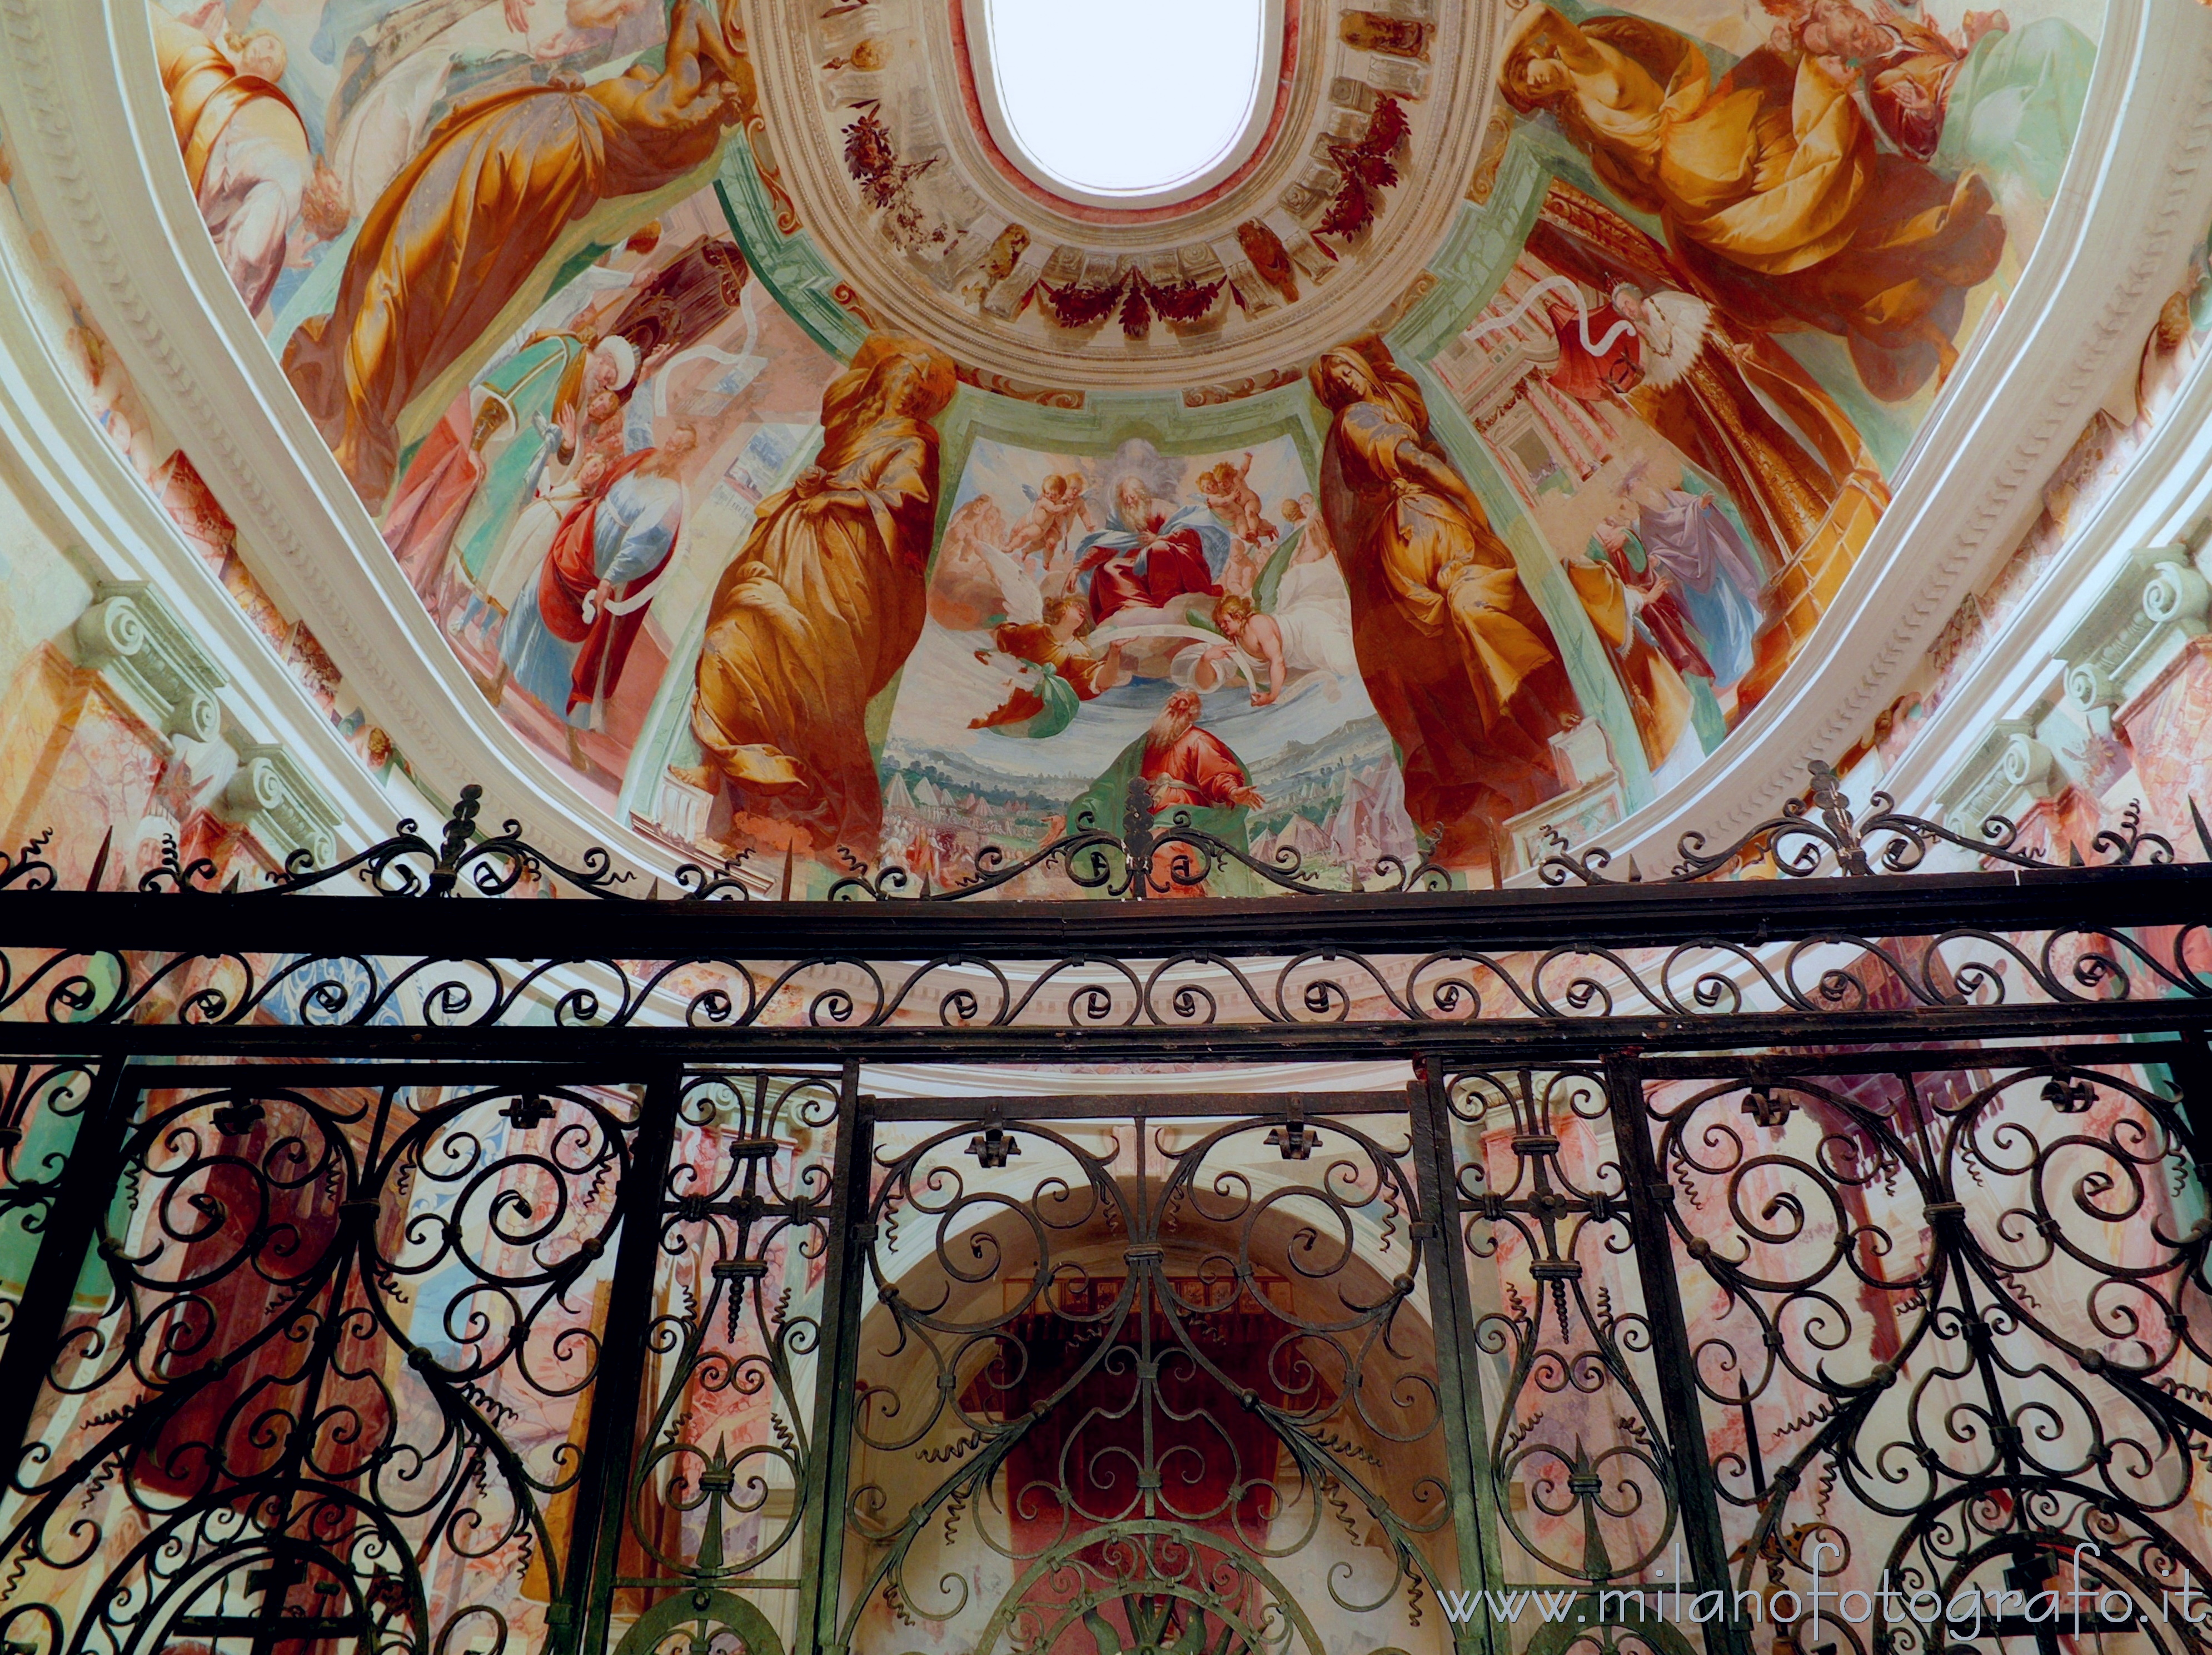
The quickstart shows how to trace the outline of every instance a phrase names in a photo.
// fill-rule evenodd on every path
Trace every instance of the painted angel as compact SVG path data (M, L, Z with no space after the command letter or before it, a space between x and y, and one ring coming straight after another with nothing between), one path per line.
M1002 539L1004 551L1036 567L1046 597L1056 596L1066 590L1074 571L1065 554L1075 524L1094 532L1098 525L1085 497L1082 477L1073 473L1048 476L1041 490L1023 488L1032 508Z
M1050 568L1042 581L1007 547L1018 539L993 497L986 493L962 504L946 522L931 587L930 612L939 624L955 631L989 630L993 648L974 651L977 661L1003 668L1000 703L969 726L1034 737L1054 735L1071 723L1079 705L1132 676L1117 644L1101 650L1091 642L1088 606L1080 593L1047 593Z
M1261 548L1279 539L1279 530L1262 515L1261 497L1248 481L1254 458L1248 451L1240 467L1224 460L1199 476L1195 486L1216 519L1228 529L1233 538L1231 556L1219 581L1224 592L1233 595L1249 596L1261 571Z
M1063 592L1049 598L1018 560L997 546L978 545L979 557L997 580L1005 618L992 627L993 645L1000 654L1036 669L1026 683L1010 677L1006 698L995 709L971 721L970 728L997 728L1036 739L1054 735L1068 727L1081 705L1133 676L1122 659L1121 642L1109 642L1101 654L1091 642L1088 603L1080 593ZM978 649L977 660L990 664L994 652Z
M1194 667L1193 682L1204 690L1225 683L1220 668L1233 665L1253 682L1251 704L1263 707L1277 701L1294 676L1313 672L1354 678L1359 670L1353 649L1349 591L1325 538L1293 532L1297 543L1274 585L1268 606L1264 610L1249 595L1231 593L1216 602L1213 619L1225 642L1208 647ZM1263 690L1255 680L1263 668L1267 680Z
M933 619L950 631L969 631L984 628L992 616L1003 609L998 576L983 556L984 549L1003 547L1010 532L1003 513L991 495L981 494L960 505L951 515L940 537L929 591L929 612Z

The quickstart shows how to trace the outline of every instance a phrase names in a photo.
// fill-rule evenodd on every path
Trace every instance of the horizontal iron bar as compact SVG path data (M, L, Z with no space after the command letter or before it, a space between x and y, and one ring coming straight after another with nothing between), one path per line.
M665 1591L683 1587L683 1578L671 1575L654 1576L617 1576L613 1584L619 1588L641 1587ZM771 1578L746 1575L736 1570L737 1582L747 1591L767 1590L794 1590L805 1584L802 1579L790 1578Z
M1322 951L1419 954L1447 948L1511 949L1793 939L1839 929L1863 935L1923 935L1958 928L2022 930L2073 925L2169 925L2212 918L2212 863L1532 889L1462 892L1148 901L773 903L749 902L501 903L493 911L471 907L479 899L58 891L0 892L0 937L7 946L319 954L339 937L349 953L476 957L566 960L594 952L623 958L908 958L957 953L971 958L1156 958L1205 948L1239 957ZM342 917L324 904L349 900Z
M1314 1117L1350 1117L1407 1113L1409 1100L1404 1092L1260 1092L1139 1093L902 1098L874 1098L875 1118L884 1123L980 1122L989 1114L1008 1122L1065 1119L1204 1117L1300 1113Z
M583 1064L560 1059L536 1063L372 1059L356 1062L332 1060L327 1050L317 1053L323 1062L307 1063L287 1060L237 1062L152 1058L133 1062L127 1082L135 1091L198 1090L246 1084L270 1088L418 1086L512 1088L525 1086L545 1087L642 1086L645 1079L632 1067L605 1060ZM814 1071L834 1083L834 1073Z
M188 1615L179 1617L172 1629L181 1635L223 1638L257 1638L274 1645L307 1642L329 1639L368 1637L374 1630L364 1614L330 1616L271 1615L264 1612L248 1615Z
M1682 1056L1651 1058L1643 1065L1647 1080L1683 1080L1887 1074L2056 1063L2070 1067L2106 1067L2123 1064L2163 1064L2186 1056L2194 1048L2182 1041L2109 1040L2087 1044L1979 1044L1966 1047L1899 1049L1879 1052L1754 1054L1729 1054L1712 1058Z
M2121 1032L2172 1033L2212 1027L2212 1001L2166 1000L1832 1013L1775 1013L1689 1018L1608 1018L1217 1025L946 1028L921 1022L855 1029L757 1026L726 1031L678 1026L552 1029L542 1026L333 1028L263 1024L233 1025L41 1024L0 1022L0 1058L104 1056L296 1056L327 1061L352 1049L377 1058L528 1062L558 1047L565 1062L597 1069L650 1057L698 1065L763 1068L826 1062L1222 1062L1400 1059L1424 1051L1468 1062L1561 1062L1629 1047L1650 1052L1723 1052L1761 1048L2015 1039L2040 1043Z
M482 1087L641 1086L637 1062L601 1057L597 1062L343 1060L306 1063L283 1056L242 1062L205 1061L164 1056L137 1059L125 1084L133 1092L211 1089L238 1086L306 1090L359 1086ZM2087 1044L1982 1044L1930 1048L1909 1046L1869 1051L1781 1052L1767 1050L1649 1058L1644 1070L1655 1081L1930 1072L2052 1062L2075 1067L2169 1063L2194 1050L2180 1040L2107 1040ZM1407 1098L1400 1092L1156 1092L889 1097L872 1094L878 1119L890 1122L971 1119L992 1111L1034 1119L1143 1115L1228 1115L1292 1109L1343 1116L1403 1112ZM762 1072L778 1081L836 1080L834 1069L787 1064L764 1068L691 1061L685 1078L699 1081L723 1074L750 1080ZM1450 1078L1495 1069L1455 1061L1447 1070ZM1410 1040L1426 1051L1433 1043Z

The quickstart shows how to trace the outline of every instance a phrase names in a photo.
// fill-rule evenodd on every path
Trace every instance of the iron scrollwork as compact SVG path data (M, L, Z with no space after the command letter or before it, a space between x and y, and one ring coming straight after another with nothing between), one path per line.
M0 1235L9 1250L33 1250L46 1232L67 1160L92 1094L94 1077L92 1067L79 1060L15 1063L0 1069ZM0 1352L3 1352L14 1326L20 1293L9 1284L0 1284Z
M988 843L975 850L965 876L938 884L893 861L873 866L836 847L846 869L825 892L830 900L956 902L998 894L1036 895L1030 875L1054 876L1072 891L1130 900L1221 892L1214 882L1226 875L1262 891L1302 896L1437 894L1455 889L1452 872L1429 860L1381 855L1364 872L1309 867L1302 852L1285 845L1264 859L1200 824L1188 807L1157 802L1150 782L1131 777L1118 832L1085 810L1051 842L1024 852ZM1932 819L1899 811L1887 793L1874 793L1869 814L1857 815L1830 764L1811 761L1809 790L1720 849L1708 852L1703 831L1684 832L1665 884L1698 883L1769 869L1784 878L1911 873L1947 844L1985 864L2042 870L2051 866L2004 816L1989 816L1971 837ZM573 867L534 844L512 818L494 835L481 827L482 787L465 785L434 842L410 818L398 822L394 834L328 867L314 867L310 851L295 851L280 872L254 885L234 874L223 894L286 895L317 891L352 875L381 897L499 896L543 885L604 900L646 900L661 896L657 877L646 887L603 846L588 846ZM2144 826L2140 802L2129 803L2118 826L2100 829L2090 849L2105 866L2164 865L2176 859L2172 841ZM1536 866L1544 885L1594 886L1645 884L1632 856L1626 880L1610 875L1611 852L1595 845L1578 854L1554 831L1555 850ZM744 855L712 867L686 861L672 873L680 900L749 900L757 891L739 874ZM204 857L185 864L170 841L160 863L139 879L142 892L207 892L220 871ZM52 889L56 870L40 855L49 836L40 835L12 857L0 853L0 889ZM2191 800L2190 815L2207 860L2212 860L2212 830ZM2069 864L2084 865L2077 846Z
M1023 855L988 843L975 851L968 876L932 891L929 879L893 863L871 870L860 864L835 882L827 894L832 900L964 900L1015 887L1031 873L1053 872L1077 890L1131 901L1198 892L1222 875L1242 875L1267 889L1312 897L1354 889L1370 894L1447 891L1452 884L1449 872L1433 862L1382 855L1361 878L1308 867L1303 852L1285 844L1265 859L1200 824L1189 808L1158 803L1150 781L1140 776L1130 778L1120 834L1109 831L1088 811L1079 813L1059 837Z
M1403 954L1328 946L1291 952L1227 946L1205 931L1184 947L1077 946L1056 956L1003 959L965 946L907 948L887 934L878 950L832 946L769 958L680 946L617 956L597 951L588 933L548 957L503 958L491 933L470 949L412 953L319 950L277 955L237 950L143 951L79 946L0 951L0 1024L46 1024L60 1043L68 1031L185 1024L206 1030L521 1029L544 1020L568 1032L672 1029L705 1034L748 1030L1000 1032L1073 1031L1127 1037L1132 1031L1220 1031L1267 1042L1343 1025L1398 1025L1412 1030L1526 1024L1601 1028L1607 1023L1790 1017L1818 1021L1902 1012L2016 1010L2021 1016L2165 1001L2212 1003L2206 922L2183 910L2165 927L2038 920L2029 909L2019 930L1961 923L1913 932L1917 916L1899 913L1889 934L1822 926L1793 935L1780 918L1769 941L1710 937L1658 944L1571 940L1538 949L1460 947Z
M0 890L13 889L31 891L52 889L57 884L58 872L42 854L52 837L50 831L40 832L13 855L0 850Z
M710 901L641 904L633 925L536 927L530 947L501 946L502 928L433 922L380 949L315 946L287 953L225 944L228 927L280 910L264 897L327 887L349 872L390 896L499 895L565 882L599 898L629 898L635 881L597 852L577 869L541 857L516 827L482 838L471 788L435 843L410 831L329 869L300 867L264 890L200 896L210 945L196 949L120 949L90 935L76 945L0 949L0 1025L159 1025L325 1031L400 1025L453 1033L551 1023L565 1031L682 1030L700 1037L749 1030L894 1034L922 1027L977 1036L1085 1034L1136 1041L1152 1031L1231 1031L1257 1044L1358 1024L1474 1029L1516 1021L1583 1026L1785 1016L1807 1020L1866 1017L1913 1007L1948 1013L2212 1001L2207 940L2197 869L2170 866L2171 846L2133 816L2098 843L2124 870L2133 910L2124 922L2082 904L2045 909L2046 883L2008 903L1948 889L1955 910L1854 900L1833 881L1815 919L1763 885L1754 922L1706 929L1717 873L1764 856L1811 901L1816 873L1918 870L1948 831L1888 808L1856 818L1827 770L1817 766L1812 797L1710 857L1687 840L1678 879L1707 890L1610 879L1603 850L1553 858L1547 877L1601 886L1571 897L1624 900L1595 935L1577 936L1576 909L1547 928L1514 892L1400 905L1370 892L1355 915L1286 901L1287 928L1192 905L1188 941L1153 923L1139 949L1115 926L1151 919L1110 904L1063 904L1054 928L998 916L994 945L973 946L946 928L908 924L920 904L841 904L804 922L777 916L779 946L750 952ZM1084 826L1054 854L1078 885L1195 894L1224 863L1146 806L1115 837ZM841 894L890 897L910 883L896 869L854 874ZM686 873L693 897L749 895L732 872ZM1010 889L1022 867L994 865L970 883L929 898ZM150 889L203 889L200 873L169 866L147 875ZM1035 944L1081 927L1085 939L1057 951ZM1367 928L1350 943L1329 940L1339 923ZM1976 844L2041 870L2030 853ZM1648 1039L1650 1030L1615 1027L1610 1037ZM1402 951L1366 938L1406 935Z
M572 867L529 841L521 823L510 818L495 835L479 826L483 788L471 782L464 786L435 842L422 835L415 819L401 819L392 836L327 867L315 867L311 850L295 850L279 873L255 885L236 874L220 889L226 895L283 896L311 891L353 876L376 895L398 897L503 897L525 885L554 885L583 896L612 900L659 894L638 891L638 874L617 867L611 852L597 844L585 848L580 867ZM182 864L170 843L161 862L140 879L142 892L208 893L220 873L215 862L204 858ZM734 875L734 861L716 870L687 862L675 871L676 884L685 897L702 900L744 897L751 893ZM0 887L8 884L7 869L0 866Z
M1808 765L1812 784L1806 794L1785 802L1778 816L1761 821L1719 851L1706 851L1707 835L1695 830L1681 835L1667 883L1696 883L1767 867L1784 878L1814 877L1830 868L1847 878L1911 873L1941 846L1952 846L1981 861L2022 868L2045 869L2051 866L2032 848L2021 845L2016 824L1999 814L1984 818L1977 836L1962 835L1942 823L1899 811L1887 793L1875 792L1868 815L1858 817L1831 765L1817 760ZM2100 830L2093 839L2091 850L2107 866L2171 863L2175 854L2171 840L2143 828L2140 802L2130 801L2118 828ZM1611 853L1595 846L1578 856L1565 847L1543 860L1538 875L1549 885L1642 883L1632 857L1626 882L1607 873ZM2212 860L2212 834L2192 801L2191 816L2209 860ZM2072 866L2083 865L2077 848L2072 854Z
M1605 1082L1594 1070L1473 1072L1452 1077L1447 1099L1462 1139L1459 1180L1466 1248L1487 1268L1498 1305L1475 1323L1478 1346L1504 1366L1485 1400L1491 1431L1489 1464L1498 1518L1514 1549L1508 1577L1591 1588L1645 1579L1680 1542L1679 1459L1661 1421L1651 1324L1626 1263L1633 1246L1622 1171L1608 1144Z
M1583 855L1597 890L1522 893L1362 906L1284 864L1291 902L1163 909L1231 867L1150 808L1055 863L981 868L1002 894L1071 863L1147 904L1035 909L969 907L988 947L917 904L572 907L279 904L356 878L389 896L640 895L609 860L568 867L477 825L475 794L444 827L226 896L171 855L151 881L189 904L59 892L36 843L0 868L37 940L0 949L0 1411L21 1403L0 1521L0 1643L52 1655L319 1642L334 1654L895 1655L915 1643L1000 1655L1150 1647L1237 1655L1468 1649L1466 1591L1548 1590L1571 1609L1524 1645L1744 1655L1740 1629L1623 1623L1606 1601L1665 1582L1807 1595L1813 1586L1993 1603L1986 1626L1771 1615L1789 1650L1929 1655L2047 1636L2053 1584L2080 1543L2090 1615L2175 1655L2203 1640L2165 1600L2206 1580L2200 1464L2212 1433L2205 878L2133 817L2091 850L2127 867L2069 878L2000 834L1959 838L1877 801L1864 818L1821 775L1802 807L1632 893ZM1306 1056L1340 1033L1363 1058L1421 1059L1419 1102L1150 1098L864 1100L861 1057L1170 1063ZM1933 870L1938 844L2008 869L1906 886L1855 876ZM401 941L325 947L307 908ZM1788 879L1732 889L1721 877L1765 857ZM620 912L619 958L575 921Z
M933 889L930 879L894 862L872 866L838 849L847 869L825 892L830 900L965 900L1012 890L1034 873L1053 874L1075 891L1132 900L1198 892L1222 874L1234 873L1282 892L1314 896L1354 891L1374 895L1450 890L1451 875L1434 862L1382 855L1356 880L1338 871L1309 867L1302 853L1286 845L1265 859L1200 824L1188 808L1155 803L1150 782L1133 776L1118 834L1083 812L1054 840L1025 854L988 843L975 852L968 875ZM224 894L290 895L325 887L352 875L376 895L403 897L496 897L548 883L577 894L607 900L645 900L661 895L657 879L645 886L603 846L587 846L573 867L530 842L520 822L509 818L496 835L481 827L482 788L465 784L434 842L411 818L399 821L392 835L328 867L316 867L308 850L293 852L280 873L254 885L236 875L220 888ZM739 855L713 867L687 861L673 871L678 900L748 900L757 893L738 873L747 858ZM181 863L172 842L161 863L140 878L142 892L205 892L213 889L220 870L207 858ZM55 871L37 855L44 837L12 860L0 854L0 888L50 889Z
M930 1623L985 1655L1060 1647L1122 1649L1173 1636L1176 1648L1321 1654L1316 1614L1284 1580L1290 1567L1323 1582L1323 1610L1360 1618L1379 1640L1391 1624L1435 1624L1433 1548L1450 1515L1440 1403L1425 1329L1408 1309L1420 1274L1413 1238L1425 1220L1399 1148L1345 1121L1265 1116L1214 1127L1135 1117L1090 1129L1012 1120L921 1129L880 1155L868 1263L877 1306L862 1335L854 1476L844 1513L864 1557L847 1592L847 1643L888 1649L900 1623ZM958 1547L991 1559L980 1594L945 1563Z
M398 1086L288 1086L274 1074L264 1082L149 1091L121 1148L112 1203L87 1274L104 1284L95 1302L72 1313L45 1370L40 1429L11 1465L0 1553L9 1560L0 1603L13 1641L39 1655L112 1655L197 1640L337 1638L361 1651L537 1647L545 1629L513 1618L516 1601L538 1617L568 1590L554 1515L580 1475L579 1429L603 1360L594 1289L617 1226L635 1103L620 1092L508 1086L428 1092ZM520 1599L468 1590L471 1577L538 1579Z
M825 1469L810 1403L827 1378L818 1372L826 1286L821 1270L832 1217L830 1153L837 1131L838 1083L836 1075L712 1073L685 1078L660 1222L656 1280L668 1303L651 1321L647 1342L647 1400L627 1492L617 1590L645 1618L691 1626L687 1635L708 1641L710 1627L742 1639L747 1655L779 1655L796 1635L792 1594L803 1526L823 1512Z
M1694 1367L1738 1588L1792 1595L1782 1627L1801 1621L1816 1568L1833 1590L1874 1595L1856 1613L1823 1615L1820 1636L1849 1652L1957 1649L2028 1637L2051 1646L2075 1624L2145 1637L2159 1650L2203 1649L2208 1628L2170 1610L2169 1598L2209 1580L2199 1456L2211 1430L2212 1348L2204 1339L2208 1220L2192 1126L2171 1096L2109 1046L2111 1056L2004 1049L1888 1066L1869 1059L1747 1066L1653 1084L1647 1105L1656 1153L1677 1193L1668 1211L1686 1278Z

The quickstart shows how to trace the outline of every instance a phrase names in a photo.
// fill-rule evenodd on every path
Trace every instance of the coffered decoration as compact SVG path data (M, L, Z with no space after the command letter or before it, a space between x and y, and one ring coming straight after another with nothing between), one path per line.
M878 0L865 6L763 5L753 39L781 208L851 282L854 307L878 326L935 338L963 362L1018 382L1097 389L1261 376L1372 325L1439 248L1462 193L1437 181L1472 178L1489 96L1487 13L1424 0L1380 0L1373 9L1329 0L1279 0L1267 9L1277 76L1256 103L1249 152L1227 176L1188 200L1110 207L1054 192L1008 155L987 64L981 5L944 0Z

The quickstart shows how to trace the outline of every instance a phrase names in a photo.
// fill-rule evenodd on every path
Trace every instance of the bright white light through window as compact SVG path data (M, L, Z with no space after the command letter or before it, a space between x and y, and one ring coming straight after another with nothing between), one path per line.
M1139 195L1168 190L1201 175L1228 155L1248 124L1259 93L1265 0L986 0L994 76L1012 136L1037 167L1062 183L1094 194Z

